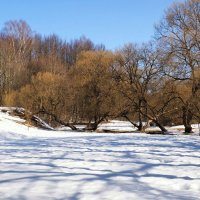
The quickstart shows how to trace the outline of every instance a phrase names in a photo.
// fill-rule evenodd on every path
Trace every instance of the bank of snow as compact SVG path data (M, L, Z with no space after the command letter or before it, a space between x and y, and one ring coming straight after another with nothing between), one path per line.
M134 199L132 200L158 199L195 200L199 199L200 189L200 136L155 136L138 133L120 134L84 133L76 133L60 131L46 131L24 126L21 119L0 113L0 199L9 200L24 200L28 199L33 200L47 199L78 200L76 199L89 200L103 200L101 199L115 200Z

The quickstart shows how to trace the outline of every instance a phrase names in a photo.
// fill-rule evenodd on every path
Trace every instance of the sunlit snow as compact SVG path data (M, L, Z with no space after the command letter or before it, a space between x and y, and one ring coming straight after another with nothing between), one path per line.
M15 117L11 117L4 113L0 113L0 199L7 200L24 200L28 199L35 200L56 199L63 200L67 199L72 200L138 200L149 199L153 200L157 199L172 200L195 200L200 199L200 136L169 135L148 135L140 133L125 133L121 134L101 133L92 133L61 131L47 131L29 127L21 124L22 120Z

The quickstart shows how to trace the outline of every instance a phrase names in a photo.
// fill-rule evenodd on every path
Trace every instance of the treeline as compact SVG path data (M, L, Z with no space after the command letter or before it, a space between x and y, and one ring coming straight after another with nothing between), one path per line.
M60 124L66 125L76 130L74 123L87 123L86 129L95 130L102 121L115 118L124 118L130 121L141 131L145 129L143 121L152 121L165 133L164 125L184 124L186 133L192 131L191 123L200 121L200 5L199 0L189 0L185 2L173 4L166 12L163 18L155 28L155 40L143 45L129 44L114 52L106 50L103 44L96 45L89 39L84 37L68 42L61 40L56 34L45 37L34 33L25 21L10 21L6 23L0 33L0 105L24 107L48 121L53 126Z

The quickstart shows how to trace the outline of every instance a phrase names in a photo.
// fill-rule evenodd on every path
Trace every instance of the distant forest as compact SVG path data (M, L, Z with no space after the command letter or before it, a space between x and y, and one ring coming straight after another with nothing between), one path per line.
M144 122L153 122L165 133L165 125L184 124L186 133L192 132L191 123L200 121L200 0L189 0L182 3L175 3L164 13L164 17L155 27L154 40L141 45L133 43L125 44L122 48L115 51L108 51L103 44L94 44L90 39L83 37L67 42L55 35L43 36L34 33L24 20L6 22L0 33L0 105L22 107L46 120L52 127L61 124L75 128L74 124L83 123L87 125L85 130L96 130L98 124L105 120L114 119L127 119L142 132L146 128Z

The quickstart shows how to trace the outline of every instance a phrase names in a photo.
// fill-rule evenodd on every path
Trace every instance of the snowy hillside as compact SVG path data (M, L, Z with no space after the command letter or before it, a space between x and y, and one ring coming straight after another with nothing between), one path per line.
M28 127L22 124L23 120L0 112L0 199L5 200L56 200L79 200L135 200L156 199L170 200L195 200L200 199L200 136L187 136L177 135L173 136L149 135L138 133L126 133L120 134L72 132L39 130L41 129ZM124 126L121 123L115 126Z

